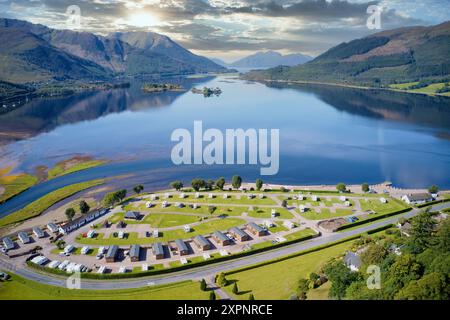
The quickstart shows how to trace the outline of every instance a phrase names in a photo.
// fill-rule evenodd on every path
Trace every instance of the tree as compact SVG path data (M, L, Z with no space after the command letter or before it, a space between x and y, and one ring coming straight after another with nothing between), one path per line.
M417 254L422 252L431 245L431 237L435 226L435 222L428 210L424 210L418 215L412 219L412 223L411 236L409 237L407 245L410 252Z
M180 191L184 186L182 182L180 181L175 181L171 183L170 186L177 191Z
M196 178L191 181L191 185L192 187L195 191L199 191L201 189L205 187L206 183L204 180Z
M72 220L75 215L75 210L72 208L68 208L67 210L66 208L65 214L69 221L73 221Z
M352 283L361 279L361 275L357 272L352 272L340 261L330 261L324 268L324 271L327 277L331 282L331 287L329 293L330 298L341 299L345 297L346 290Z
M345 184L344 183L340 183L336 185L336 189L340 192L346 192L347 189Z
M432 185L428 190L431 194L435 194L438 193L439 189L439 187L435 185Z
M259 179L257 179L256 182L256 188L259 192L260 191L263 185L263 180Z
M242 183L242 178L240 176L236 175L232 177L232 187L235 189L239 189L241 187Z
M368 183L363 183L362 186L362 191L364 192L368 192L370 190L369 185Z
M200 282L200 290L202 291L206 291L207 287L207 285L205 279L202 279Z
M217 284L221 287L227 286L228 282L226 278L224 273L220 273L217 278L216 281Z
M209 296L209 300L216 300L216 296L214 292L215 291L211 291Z
M144 189L144 186L142 185L136 185L133 189L136 194L140 194Z
M210 179L210 180L207 181L205 185L206 189L209 190L213 190L215 186L215 181Z
M401 290L398 293L395 297L397 299L420 300L449 300L449 291L445 275L438 273L432 273L424 276L420 279L416 281L412 281Z
M80 212L83 214L87 214L89 212L90 208L90 206L85 202L87 201L82 200L81 202L80 200L79 206Z
M385 259L388 254L388 251L383 245L375 243L371 243L367 248L361 255L361 259L364 263L368 265L379 264Z
M288 203L287 200L283 200L281 205L282 205L283 208L287 208Z
M302 300L304 300L306 299L306 295L309 290L310 286L310 281L307 279L300 279L298 283L298 296L302 298Z
M255 300L254 295L252 294L250 294L248 300L253 300L251 301Z
M212 214L216 211L216 207L214 206L208 206L208 211L211 215Z
M105 195L103 199L103 204L107 207L111 207L115 205L115 204L118 200L115 192L110 192Z
M222 177L218 179L215 184L216 184L217 188L221 190L223 190L224 186L226 182L224 177Z
M236 282L235 282L232 289L232 293L236 295L239 293L239 290Z
M119 200L119 202L123 201L126 197L127 193L127 190L123 189L116 192L117 199Z

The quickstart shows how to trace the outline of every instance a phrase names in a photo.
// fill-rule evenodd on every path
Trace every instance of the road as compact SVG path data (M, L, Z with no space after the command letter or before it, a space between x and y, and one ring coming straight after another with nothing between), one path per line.
M218 273L240 268L296 253L297 252L309 249L373 230L386 225L396 223L400 217L409 218L417 214L419 210L415 209L407 213L344 232L329 234L303 242L291 245L261 253L235 259L228 261L190 269L174 273L141 278L117 280L81 280L81 289L96 290L126 289L157 285L177 282L189 280L198 280L204 278L209 278ZM0 269L9 270L27 279L50 285L61 287L66 287L66 278L41 273L22 265L16 266L9 263L4 257L0 257ZM450 203L447 203L447 207L450 207Z

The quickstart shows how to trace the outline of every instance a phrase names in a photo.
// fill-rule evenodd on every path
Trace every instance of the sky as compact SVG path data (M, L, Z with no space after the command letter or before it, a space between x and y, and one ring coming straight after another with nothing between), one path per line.
M138 1L120 0L0 0L0 17L21 19L59 29L67 28L104 34L115 31L147 30L167 35L188 49L198 54L230 62L258 51L274 50L285 54L298 52L315 56L342 42L351 40L384 30L411 25L432 25L450 20L450 0L280 0L142 0ZM366 24L369 17L368 8L375 5L380 8L380 29L369 29ZM73 22L73 10L67 10L71 6L77 6L80 10L80 24L67 24L68 20Z

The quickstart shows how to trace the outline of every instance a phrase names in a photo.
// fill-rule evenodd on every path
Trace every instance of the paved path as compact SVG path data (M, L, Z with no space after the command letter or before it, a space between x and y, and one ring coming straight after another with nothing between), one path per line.
M356 235L390 224L395 223L401 217L409 218L417 214L420 210L414 210L407 213L355 229L344 232L329 234L310 240L257 254L252 255L223 262L190 269L174 273L135 279L117 280L104 281L98 280L83 280L81 285L82 289L102 290L135 288L148 286L150 284L155 285L171 283L189 280L205 278L213 274L239 268L292 254L298 252ZM0 264L5 268L10 268L17 274L28 279L55 286L65 287L66 283L65 278L36 272L35 270L30 269L23 265L12 265L0 257Z

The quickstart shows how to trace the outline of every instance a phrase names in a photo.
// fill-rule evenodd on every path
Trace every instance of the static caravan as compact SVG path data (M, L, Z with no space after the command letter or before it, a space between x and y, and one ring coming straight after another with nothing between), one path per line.
M56 225L57 224L51 223L47 224L47 226L48 230L52 233L57 233L59 229Z
M190 254L189 253L189 250L186 244L183 240L179 239L178 238L175 242L178 249L179 253L181 256Z
M41 238L45 237L45 233L44 232L41 228L37 227L33 227L33 232L34 234L37 238Z
M31 239L30 238L26 232L19 232L18 235L19 240L24 244L27 244L31 242Z
M8 237L4 237L2 243L3 241L3 245L6 250L10 250L14 249L15 245L15 243Z

